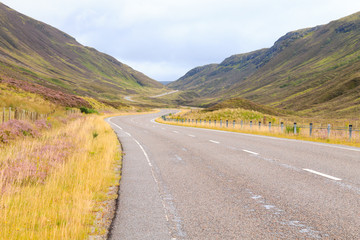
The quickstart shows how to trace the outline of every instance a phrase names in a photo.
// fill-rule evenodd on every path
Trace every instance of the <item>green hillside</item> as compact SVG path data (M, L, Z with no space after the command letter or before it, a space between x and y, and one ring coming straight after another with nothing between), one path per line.
M0 77L5 79L9 78L19 80L36 83L46 87L62 91L71 94L82 96L88 96L100 99L114 101L122 100L124 95L137 94L143 95L156 93L165 87L162 84L150 78L126 65L121 63L114 58L91 48L83 46L77 42L74 38L46 24L30 18L15 11L0 3Z
M350 16L330 23L326 25L291 32L282 37L269 49L263 49L249 53L231 56L219 64L214 64L196 68L190 71L184 76L175 82L170 84L171 88L195 92L200 95L202 99L196 99L191 102L198 105L206 105L226 99L241 97L263 104L284 109L292 110L305 115L323 115L337 117L348 117L360 115L360 12ZM209 101L210 97L214 99Z

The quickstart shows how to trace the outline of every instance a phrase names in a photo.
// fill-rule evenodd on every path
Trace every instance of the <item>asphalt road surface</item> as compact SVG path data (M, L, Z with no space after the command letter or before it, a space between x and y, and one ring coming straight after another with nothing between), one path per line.
M125 154L123 161L123 168L117 214L112 227L110 239L157 239L328 239L360 239L360 149L356 148L226 132L166 125L155 123L153 119L171 111L165 110L157 114L115 117L108 120L120 138Z

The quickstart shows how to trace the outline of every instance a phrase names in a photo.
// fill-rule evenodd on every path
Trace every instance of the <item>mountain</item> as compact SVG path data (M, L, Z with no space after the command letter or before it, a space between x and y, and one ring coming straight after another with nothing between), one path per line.
M168 85L171 88L198 93L203 98L192 100L194 104L209 106L226 99L241 97L263 104L284 109L292 110L305 115L322 115L338 117L347 116L357 116L360 112L360 12L328 24L306 29L291 32L282 37L270 48L263 49L248 53L231 56L219 64L213 64L195 68L176 81Z
M93 97L99 99L114 101L121 100L125 95L134 94L144 94L158 91L164 88L162 84L150 78L126 65L121 63L114 58L95 49L81 45L74 38L59 30L44 23L35 20L17 12L1 3L0 4L0 79L13 79L30 82L53 89L60 90L68 94Z

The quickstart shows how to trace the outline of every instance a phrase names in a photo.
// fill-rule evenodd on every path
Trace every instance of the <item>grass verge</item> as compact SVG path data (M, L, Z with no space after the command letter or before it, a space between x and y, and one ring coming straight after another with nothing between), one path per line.
M235 132L248 134L259 135L274 137L292 139L299 140L316 142L332 144L344 145L356 147L360 147L360 143L358 140L359 136L357 136L350 141L345 140L345 138L335 139L330 139L323 137L310 137L298 134L299 135L291 134L286 134L281 132L277 129L270 132L267 127L262 127L261 129L257 129L257 126L255 126L251 129L248 127L243 127L242 129L229 127L222 127L210 126L207 124L199 124L201 123L195 124L191 123L171 122L165 121L161 118L157 118L155 122L166 124L178 126L191 127L209 129L225 131L231 132ZM318 135L324 135L323 133Z
M108 194L110 188L119 184L119 175L115 170L119 166L121 159L117 137L101 116L88 116L73 120L64 125L45 132L38 138L25 138L17 140L1 148L0 161L0 239L87 239L91 234L98 235L106 235L106 229L99 227L92 227L96 219L102 210L101 206L105 201L117 198L116 194Z

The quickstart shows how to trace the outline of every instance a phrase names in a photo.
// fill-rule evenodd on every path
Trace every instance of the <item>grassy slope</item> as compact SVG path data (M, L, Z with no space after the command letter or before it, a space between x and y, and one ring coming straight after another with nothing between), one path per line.
M206 99L201 101L192 101L196 104L216 102L228 98L241 96L256 102L292 110L311 115L323 115L335 117L340 116L347 116L351 117L359 114L360 97L360 44L358 40L360 35L360 12L323 26L291 32L279 39L272 48L259 50L251 53L235 55L225 60L220 65L210 65L194 69L176 82L168 86L194 92ZM215 96L215 98L205 100L210 96Z
M25 16L11 9L0 3L0 76L4 76L22 80L36 82L44 86L54 88L58 88L69 93L86 96L91 96L99 99L120 100L124 95L157 92L165 87L163 85L134 70L128 66L119 62L115 59L92 48L82 46L72 37L48 25Z

